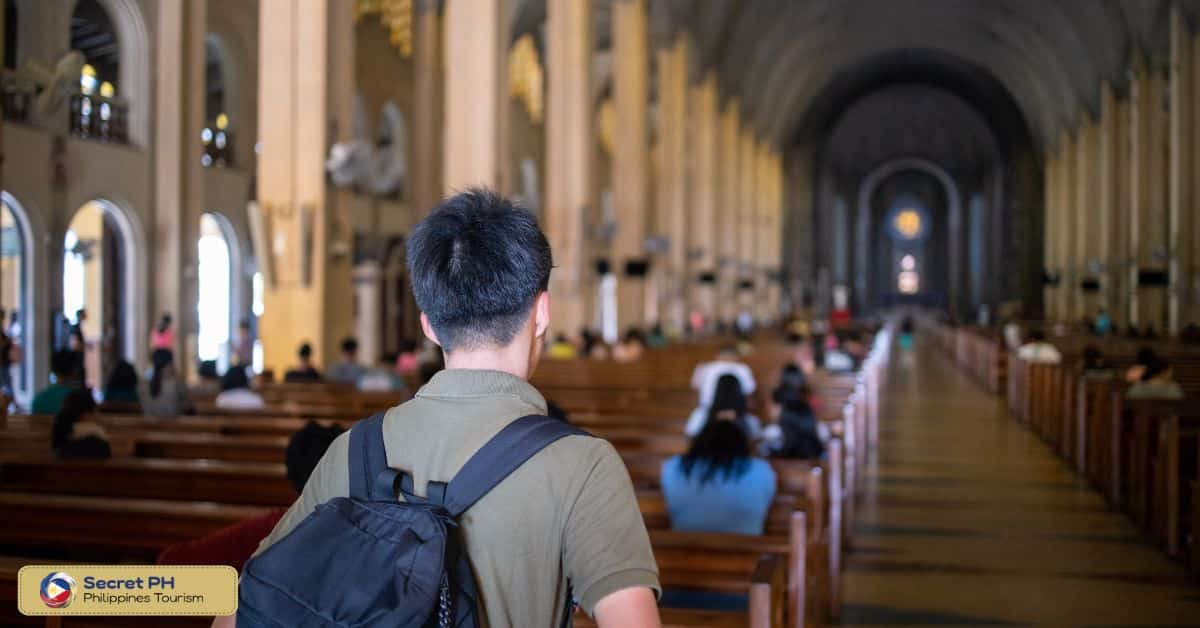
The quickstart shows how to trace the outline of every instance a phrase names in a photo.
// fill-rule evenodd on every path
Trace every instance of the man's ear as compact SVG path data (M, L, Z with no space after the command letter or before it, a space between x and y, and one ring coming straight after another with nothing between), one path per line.
M426 314L423 311L420 315L420 321L422 330L425 336L432 342L440 347L441 344L437 337L437 335L430 323Z
M535 302L534 312L535 326L535 337L540 338L544 337L548 330L550 323L550 296L548 292L540 293Z

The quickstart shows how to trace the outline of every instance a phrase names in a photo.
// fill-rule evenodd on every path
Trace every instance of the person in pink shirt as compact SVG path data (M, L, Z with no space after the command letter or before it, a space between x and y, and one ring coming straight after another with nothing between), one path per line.
M151 334L150 339L151 350L160 349L164 349L170 351L174 349L174 332L172 328L172 316L168 313L164 313L158 324Z

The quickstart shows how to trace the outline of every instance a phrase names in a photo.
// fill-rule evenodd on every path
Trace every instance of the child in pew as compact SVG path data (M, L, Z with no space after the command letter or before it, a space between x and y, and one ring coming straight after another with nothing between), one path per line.
M279 508L257 517L250 518L212 533L202 538L169 546L160 553L156 563L170 565L205 565L216 564L232 566L240 572L245 563L286 512L285 508ZM335 438L343 432L342 428L336 425L324 427L311 420L290 438L286 452L287 478L299 494L319 461Z
M245 369L239 366L229 368L222 378L221 386L222 391L215 399L215 404L221 409L246 410L260 410L266 405L260 394L250 389L250 384Z
M55 455L61 459L107 459L113 455L104 430L96 421L96 404L90 391L79 389L73 391L63 400L61 409L55 416L52 428L52 445Z
M776 475L768 462L751 456L751 444L745 432L727 412L714 409L712 416L702 432L696 437L685 455L672 457L664 462L661 472L661 485L673 530L758 535L763 533L767 514L776 490Z
M156 349L151 356L152 367L151 376L141 397L142 410L145 416L155 418L169 418L192 412L192 404L185 385L177 378L172 351L164 349Z

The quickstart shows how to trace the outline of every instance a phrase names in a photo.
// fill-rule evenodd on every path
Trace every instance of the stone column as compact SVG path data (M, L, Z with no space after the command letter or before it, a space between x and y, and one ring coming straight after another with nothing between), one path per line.
M645 0L619 0L613 4L612 24L614 57L613 80L613 98L615 117L612 175L613 200L616 213L617 231L612 250L613 273L618 277L618 330L642 325L645 312L646 276L626 276L626 265L632 261L644 261L649 191L648 94L649 68L646 7Z
M561 0L547 5L547 42L548 96L546 112L547 166L545 227L556 259L551 284L553 331L574 332L589 322L585 307L585 291L590 282L585 270L584 234L585 218L592 195L592 163L594 144L591 90L592 42L591 0Z
M1126 286L1128 257L1127 207L1129 198L1127 187L1128 148L1127 144L1128 118L1127 103L1118 100L1111 85L1106 83L1102 86L1098 144L1099 160L1098 190L1097 235L1098 257L1103 263L1102 286L1103 302L1115 324L1123 328L1128 324L1127 290Z
M1098 222L1096 214L1098 203L1098 152L1096 142L1096 122L1084 111L1081 118L1075 150L1076 175L1075 184L1075 203L1073 214L1072 228L1076 241L1073 264L1076 269L1076 280L1071 287L1075 306L1071 316L1075 321L1084 316L1094 316L1099 303L1098 294L1083 291L1082 281L1096 278L1090 267L1090 261L1098 259Z
M749 124L744 124L741 129L739 168L740 183L737 210L739 216L738 229L738 252L737 259L740 267L739 280L752 282L756 279L755 258L755 232L757 217L755 213L756 203L756 179L758 171L757 157L757 142ZM744 309L752 310L756 290L739 288L738 297L739 312Z
M1130 114L1131 152L1132 162L1130 188L1132 213L1130 217L1131 253L1130 284L1132 288L1131 321L1140 328L1150 327L1161 330L1165 322L1167 290L1161 286L1143 285L1138 276L1144 272L1164 272L1168 271L1166 243L1169 226L1169 214L1167 210L1166 143L1167 122L1160 106L1166 86L1163 76L1139 61L1132 72Z
M669 51L670 69L667 75L668 103L667 118L661 122L667 125L668 131L664 138L665 142L668 195L666 234L670 242L668 253L669 281L666 291L665 324L670 328L682 330L686 323L690 243L688 224L688 195L690 183L687 176L688 145L687 118L688 62L689 49L686 37L678 37Z
M1049 150L1045 157L1044 218L1044 269L1048 272L1059 272L1059 245L1057 227L1059 173L1060 169L1056 150ZM1056 287L1047 285L1043 290L1044 318L1048 320L1055 320L1058 316L1058 300Z
M385 340L380 336L382 300L381 289L381 270L379 261L373 259L364 261L355 266L353 273L354 294L358 312L355 334L359 342L359 358L361 363L371 365L379 364L380 350Z
M446 0L444 12L444 45L442 49L445 62L444 90L443 182L445 193L452 193L473 186L496 188L499 184L499 151L498 106L503 95L499 72L500 0Z
M177 367L186 374L193 369L197 330L197 247L200 218L204 211L204 195L201 130L204 126L206 82L205 41L207 18L207 0L185 0L159 4L156 33L155 121L154 166L154 225L152 237L154 294L152 320L156 321L163 312L171 312L176 322L175 350ZM144 365L146 355L129 356ZM139 340L138 347L145 347L145 342ZM149 335L148 329L136 333Z
M736 99L731 99L722 112L720 147L721 171L721 206L718 210L718 292L720 301L719 316L724 323L731 323L737 315L739 268L739 236L741 219L739 211L741 200L741 176L739 171L741 150L740 107Z
M1075 319L1075 295L1078 283L1078 277L1076 265L1074 222L1076 189L1076 175L1077 167L1075 138L1070 131L1064 129L1060 134L1059 145L1059 161L1061 178L1059 182L1060 209L1057 213L1058 220L1057 233L1059 239L1060 283L1058 287L1059 302L1058 307L1060 321L1071 321Z
M442 127L440 114L442 94L440 77L441 45L440 0L413 0L413 63L414 73L412 147L410 154L410 198L414 213L418 218L438 204L444 191L441 180Z
M1191 310L1196 298L1194 267L1193 235L1196 223L1196 193L1194 176L1198 173L1194 154L1196 141L1200 140L1195 119L1196 61L1195 42L1185 17L1178 6L1173 5L1171 12L1171 78L1169 193L1169 225L1168 246L1172 253L1169 264L1170 284L1168 311L1168 330L1175 335L1191 318Z
M689 100L695 111L689 118L693 148L691 152L694 162L692 193L694 198L690 208L691 244L696 255L691 261L691 271L685 279L691 286L691 308L700 311L706 320L711 320L716 314L716 283L701 281L701 276L710 274L715 278L718 242L717 205L718 155L717 151L718 133L717 91L715 74L709 73L700 84L692 88Z
M294 362L298 343L311 342L317 363L323 363L335 354L339 339L354 331L351 268L348 253L348 219L344 199L326 189L324 166L328 145L352 134L350 96L353 92L353 27L352 4L327 0L261 0L260 11L259 131L262 150L258 158L258 200L272 247L264 264L269 270L260 329L266 368L281 371ZM330 129L336 129L340 138L330 137ZM294 54L279 54L288 49Z

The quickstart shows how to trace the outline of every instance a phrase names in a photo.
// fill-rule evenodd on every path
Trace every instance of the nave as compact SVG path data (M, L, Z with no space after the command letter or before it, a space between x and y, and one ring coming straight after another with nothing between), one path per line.
M1182 568L1148 542L1124 513L1111 509L1102 496L1051 453L1046 444L1010 417L1001 397L988 393L934 348L929 336L919 337L913 350L895 352L887 379L877 457L868 463L844 579L843 626L988 625L1083 626L1200 626L1200 593Z

